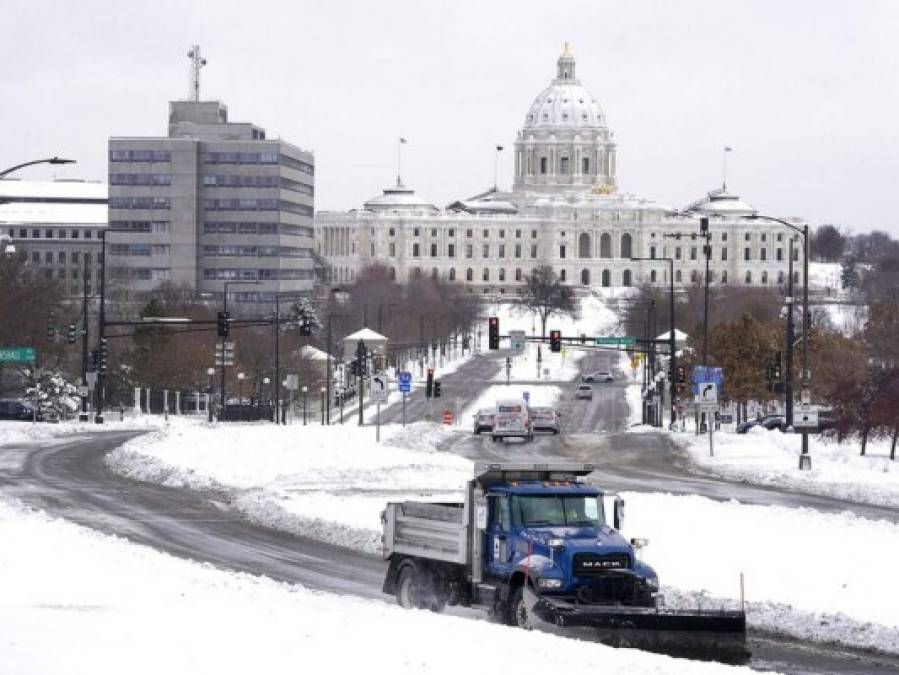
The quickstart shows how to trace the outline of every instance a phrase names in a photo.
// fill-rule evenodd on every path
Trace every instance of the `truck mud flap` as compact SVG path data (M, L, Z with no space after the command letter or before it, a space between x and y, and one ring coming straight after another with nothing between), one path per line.
M741 611L628 607L620 606L584 605L546 596L538 596L530 612L534 617L558 629L589 629L600 642L618 647L632 647L674 656L734 663L745 663L751 654L746 646L746 626L745 613Z

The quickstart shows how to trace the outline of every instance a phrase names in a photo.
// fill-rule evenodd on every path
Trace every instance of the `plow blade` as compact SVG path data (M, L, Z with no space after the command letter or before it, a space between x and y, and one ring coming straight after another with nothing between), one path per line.
M541 595L533 605L532 616L560 628L584 627L596 630L599 641L617 647L631 647L681 657L736 663L746 662L750 654L746 646L746 626L745 613L741 611L653 608L580 604Z

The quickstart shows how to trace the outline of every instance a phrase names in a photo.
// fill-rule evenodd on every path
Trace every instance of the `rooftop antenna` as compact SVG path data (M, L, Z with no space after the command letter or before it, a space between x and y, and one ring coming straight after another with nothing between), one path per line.
M722 180L722 188L723 192L726 192L726 181L727 161L727 157L728 153L732 152L732 147L725 145L723 149Z
M199 45L194 45L187 54L191 61L191 67L189 93L189 100L196 102L200 100L199 96L200 90L200 69L206 65L206 59L202 58Z

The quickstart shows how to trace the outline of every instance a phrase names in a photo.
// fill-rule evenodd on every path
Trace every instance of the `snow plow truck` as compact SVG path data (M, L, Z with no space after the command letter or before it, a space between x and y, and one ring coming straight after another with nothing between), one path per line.
M595 470L591 464L557 463L475 463L474 478L468 482L464 502L389 502L382 513L384 558L389 562L383 589L403 607L441 611L446 605L479 606L510 626L543 627L555 632L586 627L599 641L616 646L629 646L673 655L739 662L748 656L745 641L745 613L741 610L667 608L654 569L639 559L638 552L646 541L625 539L619 532L624 518L624 501L614 496L611 522L606 520L604 492L581 479Z

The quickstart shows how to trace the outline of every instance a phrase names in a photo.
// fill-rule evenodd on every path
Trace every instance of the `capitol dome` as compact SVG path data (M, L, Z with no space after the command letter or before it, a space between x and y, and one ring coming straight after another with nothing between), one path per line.
M563 127L568 128L574 127L593 128L605 126L605 118L599 105L591 94L575 77L575 65L574 58L566 42L564 50L557 63L557 76L548 87L536 97L526 117L524 129L529 129Z
M597 101L575 76L575 59L567 43L557 61L556 77L534 100L525 118L525 123L516 140L515 173L514 188L518 192L535 191L540 192L602 187L614 191L617 147L607 126L606 117Z

